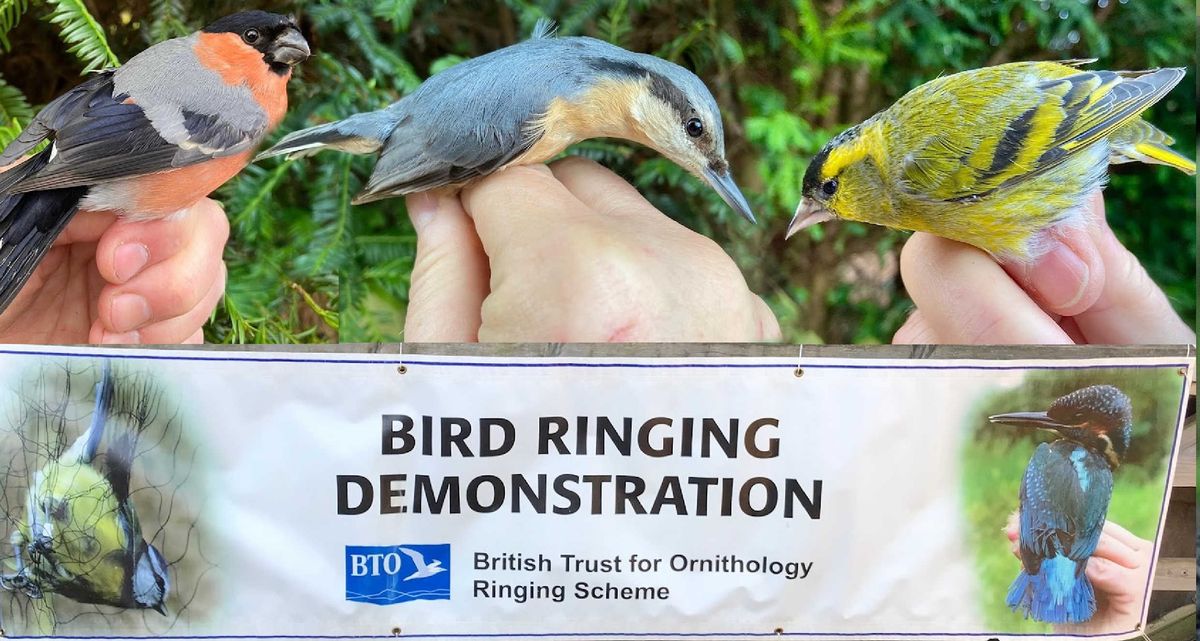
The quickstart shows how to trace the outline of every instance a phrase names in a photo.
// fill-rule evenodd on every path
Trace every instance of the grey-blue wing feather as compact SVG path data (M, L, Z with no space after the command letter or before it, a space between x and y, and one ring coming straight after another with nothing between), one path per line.
M587 87L588 70L580 59L592 55L632 54L591 38L540 38L520 43L456 65L427 80L417 91L389 108L397 123L385 143L364 195L381 197L414 192L462 182L490 173L512 161L537 141L530 139L528 125L545 111L555 97L571 98Z

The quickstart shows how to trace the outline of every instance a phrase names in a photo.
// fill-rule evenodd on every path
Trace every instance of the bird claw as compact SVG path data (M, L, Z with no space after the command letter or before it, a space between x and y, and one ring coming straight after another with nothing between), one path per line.
M20 591L30 598L37 599L43 598L44 594L43 590L23 572L19 572L9 575L0 575L0 589L8 591Z

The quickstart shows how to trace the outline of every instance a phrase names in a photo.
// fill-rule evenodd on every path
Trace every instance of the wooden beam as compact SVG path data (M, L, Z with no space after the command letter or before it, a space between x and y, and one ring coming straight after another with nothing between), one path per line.
M1153 591L1178 591L1195 592L1197 586L1195 573L1196 563L1195 558L1183 557L1165 557L1158 560L1153 585Z
M613 344L581 343L529 343L517 344L495 343L474 344L464 343L373 343L369 344L257 345L178 345L155 346L155 350L233 352L413 354L459 356L562 357L581 356L636 357L799 357L801 346L769 343L635 343ZM1074 360L1090 358L1147 357L1176 357L1186 362L1195 358L1195 348L1186 345L1130 346L1045 346L887 345L814 345L802 345L804 358L971 359L1013 360L1017 359ZM104 348L142 349L141 346L114 346Z
M1146 637L1155 641L1188 641L1196 638L1193 632L1195 627L1197 611L1195 605L1186 605L1166 614L1159 619L1150 623L1146 632Z
M1197 443L1197 428L1194 414L1186 419L1172 485L1178 487L1196 487Z

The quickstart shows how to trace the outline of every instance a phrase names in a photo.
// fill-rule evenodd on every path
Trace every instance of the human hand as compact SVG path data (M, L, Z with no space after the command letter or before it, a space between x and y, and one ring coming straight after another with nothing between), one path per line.
M1073 634L1099 634L1133 630L1140 622L1141 609L1147 587L1147 575L1152 562L1153 543L1135 536L1124 528L1110 521L1106 521L1095 551L1088 562L1086 574L1092 585L1096 596L1097 610L1089 621L1077 624L1060 624L1055 626L1056 631ZM1019 536L1018 513L1013 513L1005 528L1005 534L1012 543L1012 553L1020 559L1018 540Z
M124 221L107 212L79 212L66 227L19 294L0 317L0 343L70 344L74 343L145 344L202 343L202 329L224 292L226 273L222 255L229 231L228 219L220 205L207 197L182 214L167 219L141 222Z
M718 245L658 212L632 187L610 171L590 161L570 157L547 166L512 167L468 186L459 197L426 193L408 197L408 209L419 237L405 332L409 342L470 342L759 341L780 339L779 324L762 299L750 291L736 265Z
M901 272L904 283L917 308L892 339L894 343L1033 344L1097 343L1104 344L1195 343L1196 336L1172 308L1163 291L1154 284L1136 258L1119 243L1104 218L1103 199L1098 193L1088 207L1094 222L1085 228L1064 230L1059 236L1061 244L1030 267L1001 266L984 252L968 245L922 233L912 235L901 253Z

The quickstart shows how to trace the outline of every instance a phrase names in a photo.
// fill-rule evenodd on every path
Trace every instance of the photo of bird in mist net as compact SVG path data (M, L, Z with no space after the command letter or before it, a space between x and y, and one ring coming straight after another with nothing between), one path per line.
M212 583L209 573L215 568L200 517L203 474L196 460L203 453L185 431L184 411L175 396L146 368L119 359L43 359L13 370L17 375L0 381L0 456L3 486L0 496L0 627L6 635L70 635L79 630L116 635L158 635L184 632L180 622L208 609L202 587Z
M1083 371L1031 371L1017 387L998 390L982 398L968 417L970 431L963 448L963 501L972 551L980 582L981 608L989 629L1018 633L1111 633L1131 631L1137 626L1149 586L1153 549L1168 486L1168 471L1184 378L1174 367L1147 369L1102 368Z

